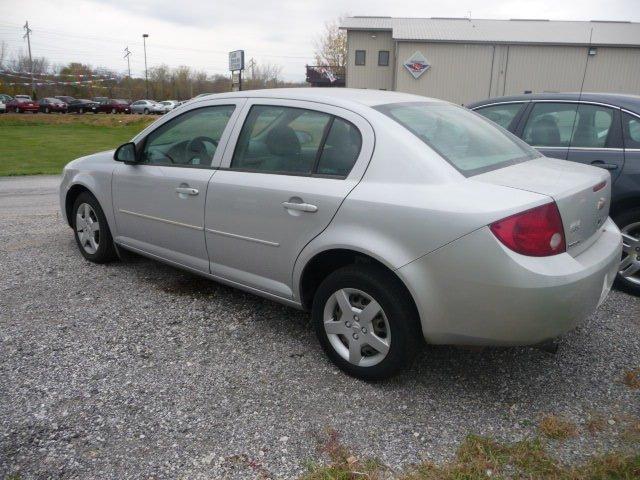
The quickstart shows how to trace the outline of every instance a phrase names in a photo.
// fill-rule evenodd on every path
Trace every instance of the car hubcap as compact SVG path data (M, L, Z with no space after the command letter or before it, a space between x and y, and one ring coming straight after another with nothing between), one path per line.
M82 203L77 210L75 226L79 241L80 244L85 251L90 254L95 254L99 248L100 234L100 228L97 216L92 208L89 204Z
M323 316L325 332L333 348L344 359L357 366L368 367L378 364L387 356L390 347L391 333L388 320L382 308L376 300L368 294L360 290L348 288L344 288L331 295L325 305Z
M623 253L619 271L620 275L630 282L640 285L640 221L626 226L622 229L623 245Z

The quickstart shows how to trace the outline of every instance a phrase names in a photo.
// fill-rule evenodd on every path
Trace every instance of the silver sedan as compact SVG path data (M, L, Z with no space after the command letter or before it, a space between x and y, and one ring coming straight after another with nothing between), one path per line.
M60 190L61 210L73 230L81 255L98 264L115 259L118 251L129 250L294 307L310 310L320 343L331 360L348 374L367 379L385 378L407 366L422 344L500 345L536 344L564 334L593 312L609 293L622 254L621 234L608 216L611 184L608 172L594 167L547 158L481 116L449 103L400 93L343 89L281 89L202 96L163 117L116 150L80 158L66 165Z
M152 100L139 100L134 102L130 105L131 113L144 114L165 114L166 110L165 106L159 103Z

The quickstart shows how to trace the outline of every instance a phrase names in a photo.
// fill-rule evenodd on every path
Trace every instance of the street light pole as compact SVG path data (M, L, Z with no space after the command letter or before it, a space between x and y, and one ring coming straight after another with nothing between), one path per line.
M142 35L143 37L144 52L145 64L145 80L146 92L146 96L147 100L149 98L148 79L147 60L146 51L146 39L149 35L145 33L145 34Z

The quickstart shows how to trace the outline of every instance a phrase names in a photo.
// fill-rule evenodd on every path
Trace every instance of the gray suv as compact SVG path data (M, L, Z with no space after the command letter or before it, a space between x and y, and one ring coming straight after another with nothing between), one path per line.
M471 104L467 106L513 133L537 149L546 156L593 165L609 171L613 184L610 215L623 233L624 245L617 285L630 293L640 295L640 96L596 93L544 93L494 98Z

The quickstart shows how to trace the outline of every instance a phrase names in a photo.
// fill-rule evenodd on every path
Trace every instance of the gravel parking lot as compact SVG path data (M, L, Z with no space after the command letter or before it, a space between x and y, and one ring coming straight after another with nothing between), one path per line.
M537 434L537 421L545 412L564 416L579 426L579 436L553 445L555 454L567 462L583 461L590 454L612 450L639 450L625 435L628 425L640 417L640 391L624 384L624 372L640 367L640 300L616 291L584 325L564 337L556 356L531 348L489 349L480 352L446 347L428 347L408 373L385 383L370 384L344 376L325 359L313 335L309 315L141 258L100 266L85 262L77 250L71 232L57 214L57 177L26 177L0 180L0 477L17 473L22 478L295 478L310 460L324 460L318 449L318 435L332 427L356 454L376 457L395 468L427 458L440 462L450 457L466 434L474 433L512 441ZM606 420L600 432L588 432L587 423L596 416Z

